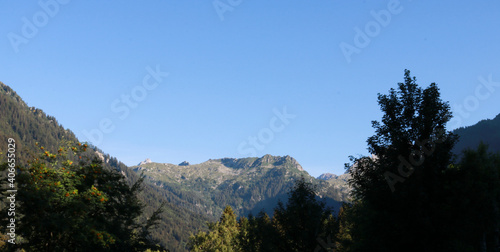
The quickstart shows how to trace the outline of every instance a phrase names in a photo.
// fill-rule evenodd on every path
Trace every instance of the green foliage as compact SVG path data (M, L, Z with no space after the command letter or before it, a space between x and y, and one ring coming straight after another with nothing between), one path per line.
M352 219L356 212L354 212L357 208L352 206L348 204L344 204L341 208L338 215L338 224L337 229L332 232L336 237L335 246L337 249L337 251L343 251L345 252L354 251L350 248L353 248L353 240L351 235L353 227L353 223ZM358 204L360 203L355 203Z
M251 214L247 218L242 216L239 220L240 230L239 240L241 251L249 252L254 251L274 251L274 240L276 237L276 233L272 224L271 219L265 212L261 211L256 217Z
M237 223L235 215L230 207L226 207L222 216L218 222L208 224L209 232L201 232L190 238L190 248L194 251L291 251L333 251L335 235L338 229L337 220L332 215L331 210L326 207L324 202L318 202L316 198L316 192L313 185L301 177L290 192L286 206L281 203L275 208L275 214L272 219L262 210L256 217L250 214L248 218L242 217Z
M44 151L57 154L61 141L78 142L74 134L58 123L54 117L45 114L42 110L32 107L28 107L24 101L8 86L0 82L0 142L6 143L9 137L16 139L16 163L23 166L38 152L40 147L44 145ZM204 223L208 220L205 216L185 208L182 204L176 205L176 201L171 200L177 196L170 192L161 189L145 180L141 191L137 194L139 199L144 205L143 213L137 220L144 223L164 204L164 211L159 215L160 219L156 229L151 230L151 238L172 251L185 251L188 238L192 231L202 228ZM102 161L101 166L105 169L118 171L124 179L125 183L131 186L141 179L140 175L131 170L121 162L93 146L89 144L86 153L89 160L96 158ZM0 153L6 153L7 144L0 144ZM3 200L0 204L0 209L4 209L5 203ZM39 146L34 145L38 142Z
M316 190L312 184L306 182L303 177L297 181L293 189L290 193L286 206L280 202L275 209L273 219L273 223L278 235L276 242L278 251L313 251L318 245L318 239L327 240L325 226L332 214L330 209L326 208L325 203L316 200Z
M17 162L21 164L26 164L30 155L36 152L35 143L38 142L46 148L45 151L56 152L61 139L76 141L75 135L70 131L63 128L54 117L47 115L40 109L29 107L22 100L10 87L0 82L0 144L0 153L6 153L7 143L7 138L14 138L16 141L16 150L24 155L18 155Z
M147 223L139 223L135 220L141 215L143 207L136 196L141 186L142 178L130 187L121 175L115 170L104 169L100 160L88 158L87 144L79 144L72 147L69 143L58 149L57 153L51 153L41 146L41 154L29 161L27 167L19 167L18 178L18 190L17 199L19 203L17 210L19 225L16 233L26 241L15 246L31 251L142 251L148 248L157 248L151 240L146 238L150 235L148 229L154 226L161 211L157 211Z
M265 208L271 213L278 200L286 198L286 192L293 184L293 179L305 173L297 163L290 156L279 159L268 155L264 158L230 159L213 160L210 165L205 164L185 166L181 170L174 167L169 175L176 174L181 176L163 177L155 177L153 173L149 171L151 164L145 165L145 174L147 178L142 185L142 189L138 194L138 198L144 205L143 214L137 219L145 224L147 220L164 202L164 212L159 215L160 219L157 228L151 231L151 237L161 245L173 251L185 251L187 242L190 234L199 229L205 230L203 223L216 220L216 214L222 211L225 205L231 205L240 214L245 214ZM9 137L15 138L19 155L16 163L26 165L32 155L38 153L40 145L45 147L44 152L57 153L59 145L63 140L78 142L74 134L58 123L54 117L47 115L40 109L27 106L17 94L9 87L0 82L0 141L6 142ZM116 159L89 144L87 151L89 160L96 158L102 161L101 166L105 169L118 171L125 179L126 184L131 186L139 180L141 172L135 172ZM337 190L331 189L326 181L319 181L323 185L322 196L332 198L330 202L336 204L335 200L343 199ZM0 153L5 153L6 145L0 144ZM197 175L189 172L197 169L202 172ZM0 202L1 209L5 206L5 202ZM159 169L169 168L158 165ZM39 146L34 146L37 141Z
M218 222L208 223L209 232L200 232L196 235L190 237L189 248L193 251L218 251L222 252L241 251L238 238L239 238L240 229L234 213L231 207L227 206Z

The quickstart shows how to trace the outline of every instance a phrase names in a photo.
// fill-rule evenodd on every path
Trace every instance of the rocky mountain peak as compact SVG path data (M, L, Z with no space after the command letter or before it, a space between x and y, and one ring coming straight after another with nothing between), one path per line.
M324 180L328 180L334 178L334 179L338 178L338 176L334 174L330 173L324 173L317 177L317 179Z
M150 163L152 163L152 161L148 158L138 164L139 166L142 165Z
M256 161L257 162L261 164L267 164L278 165L289 164L296 167L299 171L303 171L303 169L301 165L292 157L288 155L286 156L274 156L267 154L261 158Z
M299 171L303 171L302 166L293 158L287 155L282 157L280 156L274 156L267 154L258 159L254 157L250 158L238 158L240 159L232 158L227 158L217 159L224 165L236 169L245 169L264 165L265 166L279 166L286 165L297 168Z
M10 97L22 106L25 107L27 107L27 105L15 91L7 85L2 82L0 82L0 93Z
M188 166L191 164L189 163L190 162L184 161L179 164L177 165L180 166Z

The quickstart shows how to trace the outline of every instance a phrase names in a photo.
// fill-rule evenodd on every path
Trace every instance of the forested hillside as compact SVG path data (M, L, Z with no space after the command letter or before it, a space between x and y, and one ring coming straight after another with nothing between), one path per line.
M0 141L5 144L0 144L0 153L6 153L8 137L15 139L17 146L17 163L23 166L40 152L40 146L44 146L44 151L56 154L63 141L79 142L72 131L61 126L54 117L47 115L40 109L30 107L8 86L0 82ZM153 238L172 251L184 251L189 235L199 228L204 228L204 224L208 219L202 215L194 213L170 202L176 197L168 191L161 190L145 181L139 194L139 198L145 204L145 210L141 220L145 221L146 216L150 216L154 211L160 207L161 203L166 203L158 227L151 232ZM93 146L89 146L87 151L90 158L97 157L101 160L104 168L110 170L117 170L126 178L126 182L131 185L139 179L140 175L132 171L124 164ZM0 162L6 162L3 158Z
M476 149L479 145L482 142L488 145L490 151L495 152L500 152L500 113L493 119L489 119L483 120L473 125L466 127L462 127L452 131L459 136L459 140L455 146L453 152L461 157L461 151L469 148Z
M69 130L64 129L56 120L54 117L47 115L40 109L33 107L28 107L24 101L8 86L0 82L0 140L2 144L0 144L0 152L5 153L7 146L6 144L9 137L14 138L18 144L17 149L22 153L19 157L19 162L26 162L30 154L34 154L36 148L34 143L38 142L47 148L48 151L54 152L60 144L62 139L76 141L75 135Z

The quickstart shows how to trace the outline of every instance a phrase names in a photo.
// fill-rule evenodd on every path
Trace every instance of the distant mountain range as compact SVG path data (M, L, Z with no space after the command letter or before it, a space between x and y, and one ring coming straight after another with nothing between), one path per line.
M316 178L309 175L295 159L289 156L282 157L267 155L261 157L212 159L200 164L190 164L186 161L177 165L165 163L156 163L148 159L135 166L128 167L115 158L94 147L96 157L102 160L106 168L119 170L130 184L135 182L142 173L147 178L140 198L147 206L148 215L162 203L166 202L163 219L158 229L153 233L153 237L159 239L161 243L172 251L184 251L188 236L200 229L204 229L206 221L213 221L219 218L224 207L229 204L240 217L250 213L257 214L262 209L270 215L279 200L286 201L288 192L294 181L302 176L317 187L318 197L324 199L328 205L338 210L341 203L347 201L350 190L348 184L349 174L336 175L328 173L323 174ZM11 88L0 82L0 142L7 143L6 138L13 137L19 145L20 157L19 163L26 163L30 154L38 152L34 142L38 142L53 153L63 139L77 142L78 140L71 131L62 127L55 118L45 114L42 110L28 106ZM460 136L460 140L455 147L454 152L459 155L464 148L476 148L481 140L490 145L490 151L500 152L500 115L491 120L483 120L472 126L458 129L453 132ZM0 152L5 153L6 144L0 144Z
M328 205L338 210L342 202L347 200L347 185L345 179L334 183L324 180L319 180L309 175L295 159L289 156L282 157L266 155L260 158L246 158L236 159L232 158L212 159L200 164L189 165L186 161L178 165L165 163L143 162L130 168L139 173L143 173L150 182L163 190L172 192L183 200L182 206L215 220L219 217L225 206L230 205L241 217L250 213L256 214L263 210L272 216L273 210L279 200L286 201L288 192L294 182L302 176L317 186L319 193L318 198L324 198Z

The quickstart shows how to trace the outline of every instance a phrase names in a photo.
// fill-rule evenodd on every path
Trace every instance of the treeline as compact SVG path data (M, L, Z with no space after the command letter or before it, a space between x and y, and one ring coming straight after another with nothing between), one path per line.
M387 95L379 94L378 101L383 113L382 120L371 122L376 133L366 141L372 157L351 158L352 162L346 166L351 177L349 182L352 188L351 204L345 204L336 215L314 198L316 191L304 181L299 182L291 193L286 205L280 204L275 208L274 215L270 217L263 213L253 216L237 218L228 206L219 221L208 224L209 231L199 233L191 237L190 246L193 251L500 251L500 154L488 152L488 147L481 143L477 149L466 149L459 161L451 151L458 140L458 136L446 130L446 124L451 118L449 103L441 101L439 90L434 82L424 90L418 86L414 77L406 69L403 83L399 83L397 89L391 89Z
M274 210L274 214L271 219L263 210L256 216L250 215L246 217L237 218L231 207L227 206L218 222L208 223L209 232L201 232L191 237L189 246L192 251L247 251L251 252L258 251L313 251L327 245L338 226L332 210L328 208L324 202L316 199L316 191L313 185L302 177L295 185L293 189L289 194L289 198L286 205L280 202ZM323 242L318 245L318 241Z

